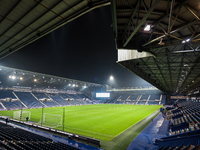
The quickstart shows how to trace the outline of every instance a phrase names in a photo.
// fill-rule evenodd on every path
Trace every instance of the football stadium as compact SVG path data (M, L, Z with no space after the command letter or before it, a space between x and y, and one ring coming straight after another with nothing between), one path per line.
M32 0L28 1L22 0L0 0L0 149L5 150L117 150L200 150L200 52L199 48L200 24L200 0L89 0Z

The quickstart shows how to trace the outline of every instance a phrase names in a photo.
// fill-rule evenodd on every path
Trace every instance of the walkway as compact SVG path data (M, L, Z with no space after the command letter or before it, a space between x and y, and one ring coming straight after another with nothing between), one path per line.
M134 139L127 149L128 150L154 150L158 148L156 144L155 146L153 143L156 138L159 138L167 136L168 132L169 121L164 119L162 115L162 113L160 113L143 131Z

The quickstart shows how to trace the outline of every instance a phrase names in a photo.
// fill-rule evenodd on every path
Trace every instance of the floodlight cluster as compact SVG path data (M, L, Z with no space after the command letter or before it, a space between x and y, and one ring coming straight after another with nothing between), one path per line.
M68 86L73 87L79 87L79 85L77 84L73 84L69 83ZM83 86L81 87L83 88L87 88L87 86L85 85Z
M185 39L187 40L183 40L182 43L185 43L190 41L190 39Z

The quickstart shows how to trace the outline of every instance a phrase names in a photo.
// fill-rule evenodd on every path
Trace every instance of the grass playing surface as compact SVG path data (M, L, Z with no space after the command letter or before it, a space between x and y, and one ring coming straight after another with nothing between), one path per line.
M103 104L99 105L92 105L72 106L64 107L44 108L43 113L62 115L62 119L64 119L64 130L68 132L86 136L98 139L110 141L111 140L121 133L149 115L161 107L157 105L118 105ZM28 109L23 111L31 111L31 116L30 121L39 122L41 118L42 111L41 107L37 109ZM47 119L43 125L48 122L56 124L59 120L53 116ZM11 111L1 111L0 114L3 116L8 116L13 117L13 111L17 110L13 110ZM63 130L63 126L55 128L58 129ZM65 119L63 116L63 112L65 112Z

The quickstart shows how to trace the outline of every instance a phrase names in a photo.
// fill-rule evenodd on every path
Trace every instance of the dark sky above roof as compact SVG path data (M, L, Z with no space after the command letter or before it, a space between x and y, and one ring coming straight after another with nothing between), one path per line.
M109 76L113 75L115 79L114 84L116 86L122 87L123 86L141 86L150 85L139 77L135 75L118 64L116 63L117 59L117 51L115 45L112 26L112 20L110 6L106 6L92 11L71 22L51 33L16 52L1 60L0 65L47 74L80 80L90 82L102 84L109 84Z

